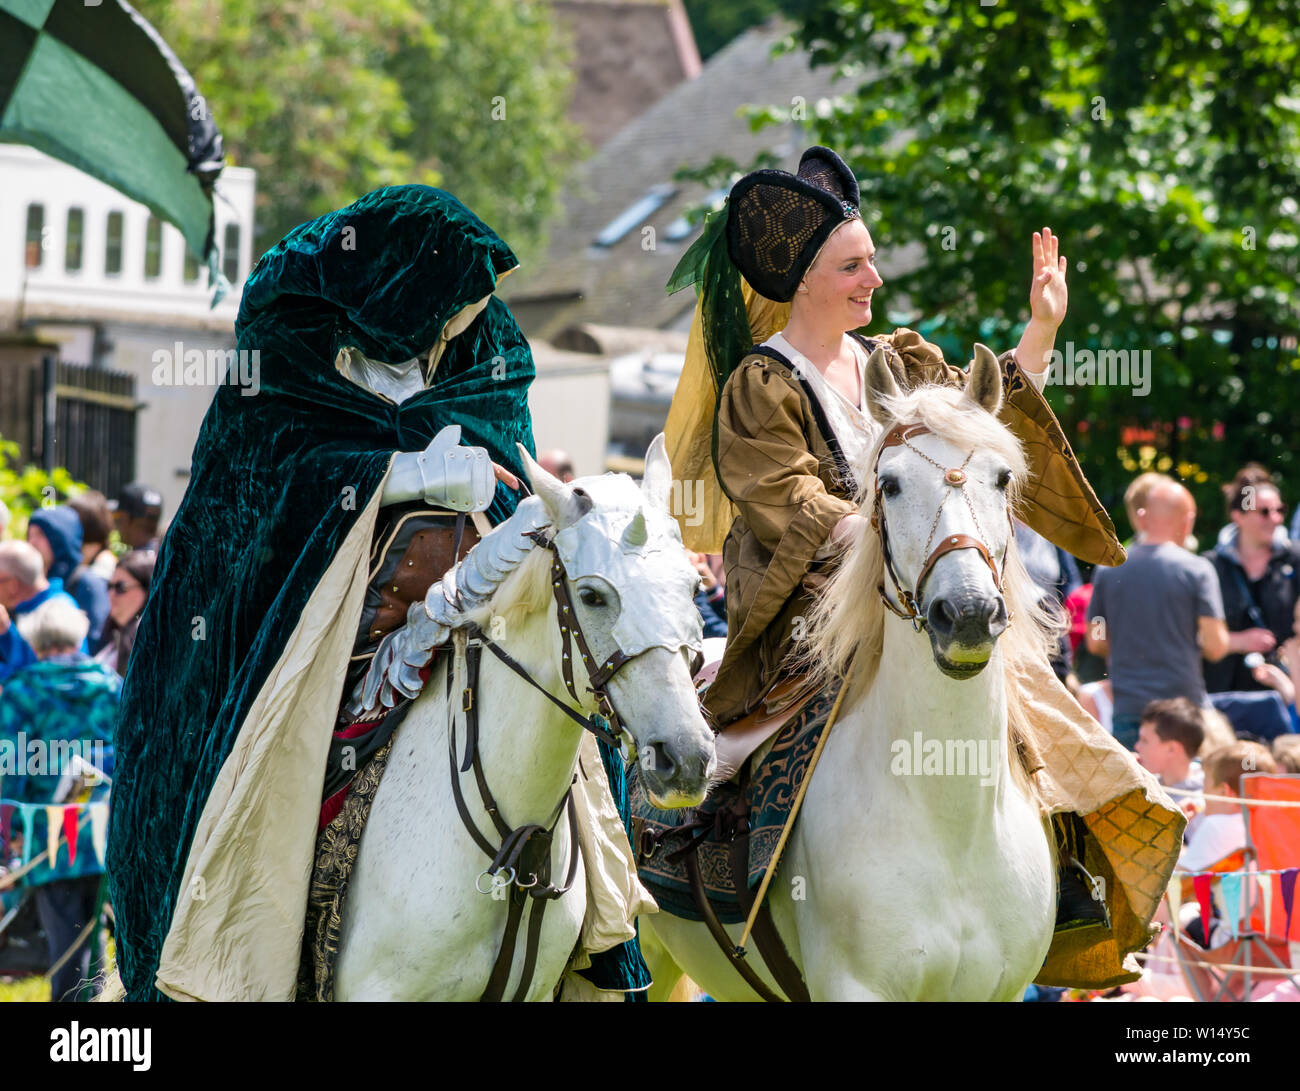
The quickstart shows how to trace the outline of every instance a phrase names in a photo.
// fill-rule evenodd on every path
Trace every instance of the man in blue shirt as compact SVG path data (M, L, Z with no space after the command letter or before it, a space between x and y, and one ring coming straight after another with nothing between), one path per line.
M43 558L30 543L19 541L2 541L0 545L0 686L16 672L36 661L38 657L20 631L34 623L43 609L51 602L62 601L77 607L77 603L63 590L61 579L46 579Z

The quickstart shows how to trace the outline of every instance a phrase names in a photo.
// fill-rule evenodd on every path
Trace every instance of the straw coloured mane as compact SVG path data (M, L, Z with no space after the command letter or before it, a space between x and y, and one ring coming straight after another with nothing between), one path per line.
M533 548L502 582L487 602L466 614L464 618L490 633L494 617L502 618L507 626L548 610L553 601L550 582L551 554L545 549Z
M811 616L805 662L826 681L844 674L850 687L846 699L861 697L873 684L884 640L886 610L876 590L885 577L880 535L868 529L847 552L820 594ZM1019 442L997 419L977 406L952 386L923 385L896 397L881 397L877 404L897 425L923 424L936 436L960 449L994 452L1012 469L1012 480L1007 493L1013 510L1028 469ZM1045 659L1055 652L1061 623L1039 605L1041 592L1025 570L1012 535L1007 554L1004 581L1005 605L1015 619L999 639L1004 671L1011 672L1017 664L1036 657ZM864 483L856 499L862 511L869 511L875 498L874 466L889 427L885 428L862 465L855 467L855 476Z

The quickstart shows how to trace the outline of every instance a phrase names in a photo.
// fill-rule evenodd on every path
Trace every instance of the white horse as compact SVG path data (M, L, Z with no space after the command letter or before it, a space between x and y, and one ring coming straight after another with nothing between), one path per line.
M490 861L468 831L454 801L449 771L449 718L457 716L457 767L465 756L464 669L458 669L449 707L445 674L451 655L445 651L398 731L359 848L344 911L335 992L336 1000L476 1000L485 991L502 943L509 902L504 870L494 884L482 876ZM691 662L700 649L700 619L692 598L699 584L668 508L671 472L661 436L651 444L642 488L624 474L583 478L565 485L524 456L535 495L520 506L542 507L555 539L571 604L596 666L620 651L629 657L606 684L614 710L637 744L643 778L665 806L688 806L702 801L714 763L713 737L699 710L691 678ZM573 782L583 730L556 702L575 707L563 679L562 643L552 582L552 549L537 544L474 619L538 684L531 685L485 648L474 699L481 726L479 748L485 780L507 826L555 825L550 852L550 883L561 887L566 881L574 832L561 803ZM582 864L570 889L548 906L541 924L534 971L523 999L549 1000L574 950L588 903ZM470 773L460 776L465 806L495 848L502 843ZM598 712L576 645L571 663L584 718ZM527 949L525 912L503 998L516 996ZM492 534L519 534L520 519L496 527ZM534 877L521 869L514 877L522 889Z
M880 502L875 529L866 531L824 589L811 624L807 657L829 678L846 671L847 690L767 898L775 925L815 1000L1016 1000L1039 971L1052 939L1055 916L1055 846L1015 750L1021 712L1007 707L1008 675L1017 660L1046 655L1051 624L1016 553L1009 514L1027 467L1018 443L995 418L1002 396L1000 370L990 350L978 345L967 390L929 386L901 395L879 350L867 368L870 410L886 431L861 474L863 512ZM655 979L654 996L666 995L683 971L718 1000L757 999L702 925L661 913L641 920L643 948ZM773 990L782 995L750 939L747 960ZM908 594L919 600L916 626L892 611ZM900 424L924 426L898 443L889 437ZM887 540L895 576L888 575L882 543ZM962 534L988 548L986 558ZM738 941L740 924L726 929Z

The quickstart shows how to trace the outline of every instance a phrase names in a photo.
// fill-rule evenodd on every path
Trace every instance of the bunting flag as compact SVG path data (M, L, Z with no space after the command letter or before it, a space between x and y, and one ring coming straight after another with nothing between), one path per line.
M33 826L35 814L35 809L33 805L19 804L19 812L23 825L23 851L21 864L25 866L29 863L34 852L33 841Z
M1203 939L1207 948L1210 944L1210 932L1212 915L1211 906L1211 884L1213 876L1209 874L1197 874L1193 880L1193 886L1196 898L1199 905Z
M28 864L36 853L33 841L35 816L43 810L47 820L46 847L48 866L56 865L59 843L65 840L68 846L67 863L76 863L79 835L84 817L89 817L95 855L101 866L105 864L110 804L108 800L85 803L59 805L26 803L9 800L0 802L0 845L7 847L15 831L13 818L16 813L21 821L23 839L22 866Z
M1225 916L1227 920L1232 938L1238 938L1242 909L1241 898L1243 877L1241 873L1232 873L1221 876L1221 892L1224 904Z
M1182 887L1182 880L1174 875L1170 880L1167 890L1170 914L1174 935L1174 942L1178 943Z
M212 191L224 164L222 139L191 76L154 28L123 0L0 0L0 142L27 144L76 167L150 208L158 217L178 226L192 255L207 262L215 284L219 284Z
M76 806L65 806L62 813L63 835L68 847L68 861L70 865L75 864L77 851L78 833L78 823L80 808Z
M88 805L90 816L92 832L92 841L96 857L101 866L105 865L106 851L106 844L109 810L107 802L96 802Z
M1271 872L1257 875L1260 888L1260 899L1262 904L1264 931L1267 936L1272 925L1272 907L1273 877Z
M1290 868L1283 871L1281 877L1281 885L1282 895L1286 916L1286 929L1284 935L1289 938L1291 934L1291 927L1297 876L1300 872L1298 868Z
M62 805L48 805L44 808L47 821L47 866L54 867L56 863L59 842L61 833L60 828L63 812Z

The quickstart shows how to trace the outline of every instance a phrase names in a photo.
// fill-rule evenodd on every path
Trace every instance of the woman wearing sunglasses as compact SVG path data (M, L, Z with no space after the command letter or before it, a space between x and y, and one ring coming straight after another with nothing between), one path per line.
M112 579L108 584L110 614L102 635L95 649L94 659L124 677L138 626L148 595L157 555L153 550L133 550L124 555L117 563Z
M1300 548L1285 535L1286 511L1276 484L1263 468L1253 465L1242 469L1224 489L1229 524L1213 549L1204 554L1218 572L1229 636L1229 654L1219 661L1203 665L1208 693L1266 689L1244 658L1257 652L1276 664L1276 648L1292 635L1292 618L1300 593Z

